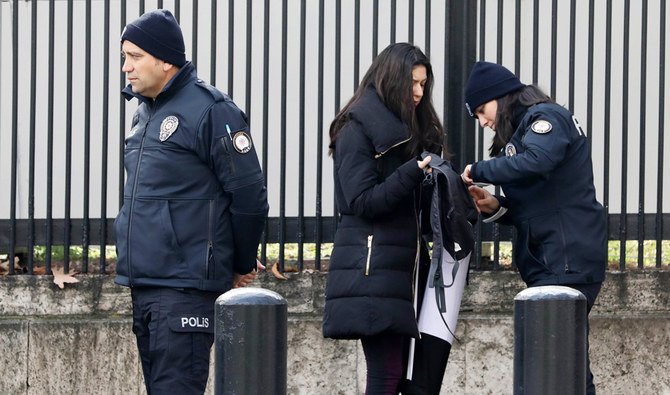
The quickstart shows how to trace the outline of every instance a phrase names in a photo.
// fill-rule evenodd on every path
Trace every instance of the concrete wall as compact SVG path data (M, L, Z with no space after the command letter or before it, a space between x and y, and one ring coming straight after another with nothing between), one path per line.
M133 336L131 332L130 299L128 290L114 285L111 276L81 275L79 284L68 284L63 291L51 282L52 276L9 276L0 278L0 365L3 372L0 382L0 394L145 394L144 387ZM670 394L670 271L609 273L591 317L591 359L599 394ZM514 272L472 272L463 303L457 333L462 342L454 345L443 384L443 394L506 394L512 392L513 341L513 298L524 287ZM336 341L323 339L320 331L326 273L303 273L290 275L289 280L280 282L264 273L257 284L282 294L289 301L288 364L288 394L363 394L365 381L365 364L360 345L354 341ZM211 380L207 393L212 393Z

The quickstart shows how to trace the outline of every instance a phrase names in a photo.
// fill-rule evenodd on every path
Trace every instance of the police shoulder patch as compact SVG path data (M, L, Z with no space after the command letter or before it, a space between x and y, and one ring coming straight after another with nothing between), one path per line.
M534 122L531 126L531 130L536 133L540 134L544 134L549 133L552 129L552 124L549 122L545 120L539 120Z
M252 147L252 141L249 135L242 131L234 133L232 140L234 149L242 154L244 154L250 151Z

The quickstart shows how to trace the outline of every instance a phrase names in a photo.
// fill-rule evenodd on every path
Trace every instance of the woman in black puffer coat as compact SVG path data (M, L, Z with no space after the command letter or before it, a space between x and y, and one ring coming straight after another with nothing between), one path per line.
M389 46L375 59L352 98L336 117L330 128L330 147L334 162L335 194L340 220L329 265L323 326L323 336L338 339L361 339L368 367L366 394L396 394L403 370L403 345L409 337L419 337L413 303L413 277L420 259L428 259L427 249L421 238L420 218L424 173L430 158L418 162L417 157L424 150L440 153L443 141L443 130L432 104L431 93L433 74L428 58L416 47L406 43L397 43ZM430 195L424 192L424 199Z

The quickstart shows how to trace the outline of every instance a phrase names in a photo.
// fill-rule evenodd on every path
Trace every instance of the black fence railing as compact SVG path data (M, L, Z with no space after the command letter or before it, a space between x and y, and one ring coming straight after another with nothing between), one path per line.
M479 0L478 58L505 64L525 81L549 87L549 95L586 121L587 132L593 150L598 193L608 215L608 239L619 241L619 269L626 269L626 241L637 240L637 267L644 267L645 240L655 240L655 268L670 263L663 260L662 241L668 239L669 214L663 213L665 164L663 160L665 120L665 93L666 1L579 1L493 1ZM485 133L478 127L477 159L483 159ZM480 233L483 240L500 240L501 232L495 225L491 234L484 230ZM494 262L498 262L498 245L496 241ZM648 213L648 207L655 207L655 214ZM650 112L647 108L647 102L654 108ZM610 192L618 186L618 194ZM648 100L655 97L657 103Z
M608 211L608 238L621 242L619 268L626 269L625 241L637 240L638 266L643 267L644 240L655 240L655 267L669 264L662 259L662 241L670 239L670 215L663 212L665 166L665 34L666 6L663 0L609 2L545 1L342 0L112 1L0 0L0 120L0 182L7 187L0 197L0 250L11 261L19 253L29 273L33 273L35 246L46 246L45 265L49 272L53 246L64 246L63 266L67 272L70 263L69 246L82 246L81 270L106 273L107 260L104 253L95 268L89 267L88 246L100 246L101 251L114 244L113 219L123 199L123 141L136 103L126 103L119 93L126 81L117 56L121 31L126 23L151 8L171 8L183 27L187 45L187 57L197 66L201 77L227 92L248 115L269 189L271 210L260 251L265 261L269 244L279 243L278 262L283 270L287 243L297 243L297 266L304 269L306 243L315 243L314 267L321 270L321 245L332 242L337 223L332 191L332 162L327 156L327 127L339 108L348 100L371 59L390 42L411 41L423 48L432 59L436 78L435 107L442 108L447 140L457 168L483 158L488 135L464 115L462 98L464 82L475 59L501 62L520 75L522 80L539 84L584 120L593 147L598 195ZM491 267L481 257L483 243L493 242L493 269L499 268L500 242L514 238L511 229L483 223L477 226L478 242L476 268Z

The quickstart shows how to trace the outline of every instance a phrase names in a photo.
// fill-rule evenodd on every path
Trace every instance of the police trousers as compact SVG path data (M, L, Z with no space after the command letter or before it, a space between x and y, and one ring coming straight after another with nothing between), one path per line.
M131 289L133 309L133 331L136 336L147 393L151 395L166 394L203 394L208 380L210 351L214 340L214 310L217 293L171 288L154 288L144 287Z
M591 284L572 284L567 286L580 291L586 297L587 303L587 337L586 341L587 351L587 363L586 386L587 384L586 393L588 395L596 395L596 389L593 380L593 375L590 367L589 346L589 342L588 338L590 330L590 325L588 321L588 316L602 287L602 283L593 283Z

